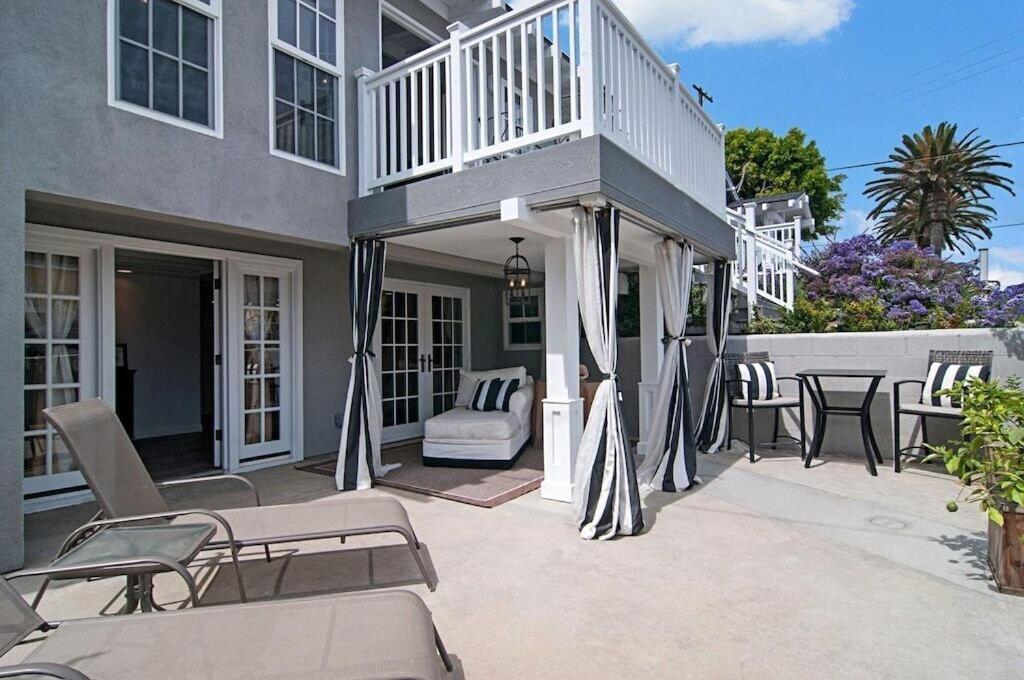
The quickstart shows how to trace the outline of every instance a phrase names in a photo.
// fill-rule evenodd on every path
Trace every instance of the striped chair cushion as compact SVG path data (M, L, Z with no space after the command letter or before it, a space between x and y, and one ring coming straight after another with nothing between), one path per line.
M973 379L988 380L990 376L990 367L981 365L956 364L933 362L930 366L922 393L921 403L934 406L951 407L960 407L960 402L951 395L939 396L934 395L937 391L950 388L957 381L962 382Z
M495 378L479 381L468 405L469 409L479 411L492 411L499 410L508 412L511 397L519 388L521 382L517 379L508 379Z
M752 400L766 400L775 398L780 396L778 388L774 362L741 363L736 366L739 380L748 382L740 382L740 398L748 400L748 387L752 393Z

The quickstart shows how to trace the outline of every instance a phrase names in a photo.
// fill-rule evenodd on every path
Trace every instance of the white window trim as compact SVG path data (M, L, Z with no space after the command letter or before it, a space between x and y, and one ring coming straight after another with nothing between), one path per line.
M512 320L509 315L509 290L502 291L502 311L503 347L504 351L528 351L543 350L545 345L545 308L544 289L540 287L533 287L526 289L529 294L538 296L538 317L528 317ZM529 322L536 321L540 323L541 331L541 339L539 343L513 344L510 339L510 325L512 321L519 322Z
M172 0L177 3L212 19L213 23L213 76L212 80L214 109L211 113L215 125L209 127L118 99L117 94L117 0L107 0L107 97L109 106L140 115L151 119L210 136L223 140L223 77L222 0L211 0L210 5L194 0Z
M435 33L414 18L402 11L385 0L380 0L380 16L387 17L413 34L431 44L435 45L443 42L444 38Z
M344 55L346 47L344 40L344 0L336 0L336 31L337 65L332 65L277 38L277 0L268 0L268 39L269 43L267 69L268 79L268 146L270 155L298 163L313 168L345 177L347 160L346 147L346 82L344 74ZM339 80L336 90L338 111L335 121L338 138L337 167L314 161L298 155L279 150L275 146L275 134L274 50L279 51L333 75Z

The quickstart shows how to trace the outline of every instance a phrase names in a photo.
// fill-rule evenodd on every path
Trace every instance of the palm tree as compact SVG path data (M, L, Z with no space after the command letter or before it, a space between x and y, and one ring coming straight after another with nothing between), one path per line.
M1009 168L1013 166L992 153L993 143L980 137L975 129L956 140L957 126L943 121L935 130L927 126L918 134L904 136L901 144L889 157L893 164L874 168L883 177L868 182L864 195L877 201L868 217L878 220L875 231L883 242L909 238L922 246L930 246L939 256L946 247L963 252L961 245L972 248L974 239L993 235L987 225L997 213L987 202L993 189L1002 189L1013 195L1012 180L993 171L998 168Z

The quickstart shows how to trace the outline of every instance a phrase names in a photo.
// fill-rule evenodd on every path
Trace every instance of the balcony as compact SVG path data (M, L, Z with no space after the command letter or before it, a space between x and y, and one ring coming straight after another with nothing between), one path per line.
M360 190L362 196L437 174L453 173L579 138L603 135L716 215L725 216L723 133L679 82L677 66L665 64L614 5L604 0L549 0L522 10L505 14L475 28L454 24L449 39L381 72L358 71Z

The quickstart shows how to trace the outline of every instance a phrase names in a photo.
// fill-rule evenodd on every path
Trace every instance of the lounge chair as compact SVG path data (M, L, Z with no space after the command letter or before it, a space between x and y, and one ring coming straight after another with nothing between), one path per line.
M68 538L62 552L86 535L103 527L128 523L169 521L173 524L195 522L197 514L212 519L218 530L205 549L229 549L238 581L240 597L244 603L246 597L237 558L238 549L262 545L270 562L269 545L319 539L344 539L349 536L388 533L398 533L404 538L425 581L432 592L437 583L426 567L421 552L423 548L416 537L405 509L398 500L387 496L366 497L356 493L335 499L312 503L261 506L258 492L247 479L234 475L219 475L155 484L113 410L101 399L90 400L44 409L44 417L62 437L100 506L98 518L82 526ZM160 494L158 487L187 484L203 484L220 481L234 481L247 487L254 496L255 506L213 511L202 509L171 511Z
M50 633L20 664L0 667L0 677L49 677L67 680L143 680L147 678L288 679L351 679L400 678L440 680L453 665L434 626L430 611L418 596L406 591L388 591L248 604L207 607L125 617L104 617L47 624L4 579L0 579L0 657L35 631Z

